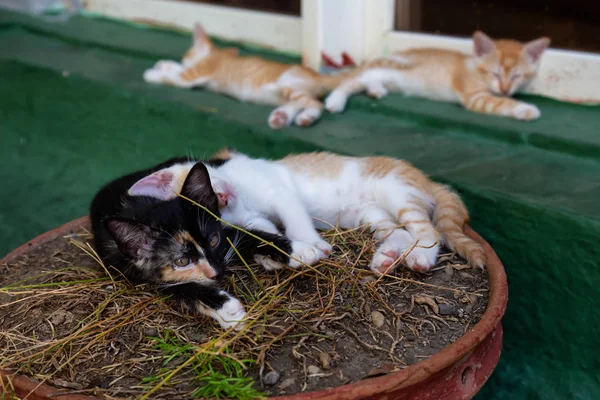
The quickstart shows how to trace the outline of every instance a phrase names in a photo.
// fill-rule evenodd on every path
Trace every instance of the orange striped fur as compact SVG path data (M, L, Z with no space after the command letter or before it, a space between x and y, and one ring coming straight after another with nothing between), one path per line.
M475 112L515 118L521 120L531 120L539 118L540 112L536 106L515 100L509 97L530 82L537 72L542 54L551 42L548 38L541 38L524 44L511 40L493 40L480 31L473 34L474 52L472 56L449 50L428 48L416 49L399 52L389 58L396 65L382 66L380 60L366 63L358 73L344 80L328 97L325 102L327 109L332 112L341 112L345 107L348 97L356 93L366 91L368 95L377 98L384 97L389 92L401 92L407 95L427 98L441 101L458 102L468 109Z
M278 106L269 116L268 123L273 128L280 128L294 123L299 126L310 126L322 115L323 105L320 99L330 90L337 86L346 75L332 76L323 76L311 69L300 65L291 65L263 59L258 57L250 57L240 56L237 49L231 48L222 49L213 45L201 26L197 24L195 28L193 46L185 53L181 64L173 61L159 61L155 66L144 73L144 77L147 82L164 84L186 88L202 86L216 92L227 94L239 100Z

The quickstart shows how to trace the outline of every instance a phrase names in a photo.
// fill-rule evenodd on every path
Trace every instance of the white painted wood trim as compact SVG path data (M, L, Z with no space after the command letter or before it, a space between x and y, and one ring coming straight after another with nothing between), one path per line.
M302 25L301 18L287 15L187 2L168 0L85 0L84 9L88 11L115 18L130 20L140 20L153 21L191 31L194 23L198 22L202 23L209 34L228 40L251 43L280 51L289 52L300 54L302 50Z
M341 65L343 52L350 56L355 62L359 63L368 58L376 46L384 40L385 34L392 31L394 15L387 12L394 4L394 0L302 0L303 40L303 55L304 64L316 69L320 68L322 61L321 54L325 53L335 62Z
M364 2L364 31L362 35L364 42L364 48L362 60L368 60L379 56L379 46L385 42L385 39L389 33L393 32L395 12L395 0L371 0Z
M364 28L364 21L363 10L365 0L302 0L303 42L303 64L316 69L320 68L322 59L321 54L325 53L337 63L341 63L343 51L356 60L361 60L364 50L364 41L362 35Z
M529 87L524 90L526 93L537 94L565 101L581 103L600 103L600 54L553 49L549 49L544 53L538 74ZM395 51L399 51L411 48L434 47L459 51L472 55L472 40L446 36L418 33L396 31L388 33L373 53L375 57L385 56Z

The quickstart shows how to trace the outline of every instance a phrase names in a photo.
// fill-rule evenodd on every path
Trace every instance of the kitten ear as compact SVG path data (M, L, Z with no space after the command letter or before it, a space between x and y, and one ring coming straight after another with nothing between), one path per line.
M176 198L177 195L174 191L174 176L172 172L167 169L163 169L141 179L134 184L128 191L128 195L133 196L147 196L163 200L168 200Z
M194 26L193 34L193 38L194 44L199 45L205 45L210 44L210 40L203 27L200 23L195 23Z
M494 41L487 35L480 31L476 31L473 35L474 49L474 53L476 57L481 57L490 54L494 51L496 47Z
M155 241L151 229L145 225L133 220L117 217L112 217L105 220L104 224L107 230L113 237L120 251L124 254L133 259L138 259L150 256L152 253L152 249Z
M218 213L218 198L213 190L208 171L205 165L199 162L191 169L186 179L181 192L182 195L206 207L214 213Z
M550 43L550 38L546 37L543 37L532 41L525 44L523 51L525 53L531 58L533 62L537 62L541 57L544 51L549 47Z

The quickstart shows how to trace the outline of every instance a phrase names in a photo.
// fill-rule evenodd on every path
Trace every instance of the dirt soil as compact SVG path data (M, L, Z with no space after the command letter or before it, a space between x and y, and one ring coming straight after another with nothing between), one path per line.
M267 272L257 267L238 266L223 284L245 304L249 315L247 327L240 332L224 333L212 319L187 313L172 301L159 296L145 286L134 287L95 261L88 232L82 232L54 240L0 268L0 368L17 371L57 387L107 398L146 398L236 397L241 399L324 389L392 372L423 360L459 338L480 320L488 302L489 284L487 272L472 269L452 253L442 254L438 267L425 274L418 274L401 267L389 276L378 278L366 270L374 246L367 232L326 232L325 237L335 245L334 257L313 268ZM233 374L238 380L225 381Z

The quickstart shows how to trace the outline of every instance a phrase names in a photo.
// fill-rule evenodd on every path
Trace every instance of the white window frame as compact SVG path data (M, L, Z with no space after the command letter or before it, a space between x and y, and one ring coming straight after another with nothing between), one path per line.
M322 67L323 53L340 65L343 51L358 63L387 55L393 52L416 47L438 47L472 53L472 40L448 36L398 31L394 31L394 18L396 14L396 0L302 0L302 17L173 0L86 0L84 7L89 11L112 17L145 22L151 21L190 30L195 22L201 22L209 34L229 40L254 43L275 50L302 55L303 64L318 69ZM600 103L600 54L550 49L544 54L538 76L524 92L580 103Z

